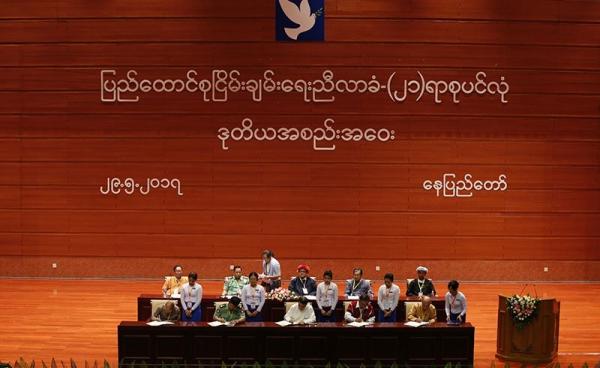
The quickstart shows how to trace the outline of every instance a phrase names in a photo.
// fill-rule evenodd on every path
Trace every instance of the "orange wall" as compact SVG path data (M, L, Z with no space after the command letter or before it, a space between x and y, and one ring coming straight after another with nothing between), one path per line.
M156 277L168 272L172 262L181 261L207 278L221 277L234 262L256 269L261 248L272 247L284 263L284 274L291 275L297 262L310 262L318 272L332 266L338 279L347 277L354 265L366 267L368 277L381 278L374 266L411 277L416 264L428 264L435 279L504 280L600 280L600 58L600 3L587 1L423 0L326 0L326 43L279 43L274 41L274 1L170 1L150 0L91 5L85 0L15 1L2 5L0 18L0 276L115 277ZM329 68L340 78L365 78L397 72L405 78L414 78L418 69L432 79L471 81L478 70L486 71L490 81L504 75L511 88L505 105L495 96L462 96L460 104L407 101L398 105L380 96L338 95L334 104L303 103L300 95L272 95L260 104L239 96L226 103L204 103L199 95L143 95L139 103L101 104L99 92L99 70L117 68L121 76L131 67L151 77L183 77L190 67L206 75L213 68L235 69L255 77L270 67L281 77L313 79ZM391 143L339 143L335 151L314 151L308 142L233 142L229 151L223 151L216 136L219 126L238 127L244 117L252 118L256 127L318 127L329 116L341 127L394 128L397 138ZM446 171L488 180L507 174L508 192L476 193L473 198L443 198L422 189L423 180L439 180ZM108 176L121 178L174 177L182 180L184 196L178 197L171 191L158 191L146 196L103 196L98 192Z

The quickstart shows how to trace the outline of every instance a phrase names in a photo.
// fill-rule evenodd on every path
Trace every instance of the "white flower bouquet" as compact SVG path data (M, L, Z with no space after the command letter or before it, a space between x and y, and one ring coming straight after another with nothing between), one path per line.
M266 298L269 299L280 301L282 302L288 300L293 300L298 298L296 294L284 288L278 288L273 290L266 294Z
M521 329L534 319L537 313L537 307L541 300L528 294L526 295L514 295L507 298L507 310L513 321L519 329Z

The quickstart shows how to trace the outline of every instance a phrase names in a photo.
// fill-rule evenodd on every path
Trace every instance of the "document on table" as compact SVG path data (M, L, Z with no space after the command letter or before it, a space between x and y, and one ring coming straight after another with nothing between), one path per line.
M231 322L221 323L223 322L217 321L211 321L213 322L208 322L207 324L212 327L216 327L223 326L230 327L235 326L235 324Z
M354 321L347 324L348 326L353 327L363 327L367 326L371 324L370 322L358 322Z
M406 322L405 325L411 327L420 327L426 325L428 325L428 322L420 322L408 321L410 322Z
M175 323L168 321L150 321L152 322L148 322L147 325L155 327L156 326L168 325L172 325Z
M345 297L347 298L345 299L350 300L359 300L359 296L349 295Z
M292 325L292 323L288 321L284 320L280 321L276 322L274 322L278 325L282 327L286 327L287 326Z
M181 297L181 295L179 294L172 294L171 297L173 299L180 299Z
M316 301L316 296L312 295L308 295L304 296L309 300L312 301Z

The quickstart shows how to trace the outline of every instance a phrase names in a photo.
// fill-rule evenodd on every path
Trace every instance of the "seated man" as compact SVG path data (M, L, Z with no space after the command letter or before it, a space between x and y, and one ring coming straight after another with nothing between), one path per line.
M363 274L363 270L360 268L355 268L353 272L353 279L346 282L345 295L348 296L355 296L366 295L372 297L373 293L371 287L370 282L362 278Z
M416 269L417 273L417 278L412 280L409 284L406 292L406 296L416 296L420 297L425 296L436 296L436 291L433 284L431 280L426 277L428 270L425 266L420 266Z
M227 304L223 304L216 308L213 318L216 322L217 321L224 323L229 323L233 325L237 324L245 320L245 314L240 306L241 300L238 296L233 296L228 302Z
M316 322L316 317L312 306L306 297L302 297L299 301L290 308L284 317L285 320L294 324L308 324Z
M289 290L297 295L303 296L308 295L316 295L316 282L311 277L307 276L310 271L310 266L302 264L297 267L298 276L292 279L288 287Z
M168 301L163 305L157 308L154 314L151 319L153 321L169 321L173 322L175 321L179 321L181 317L181 312L178 306L172 301Z
M245 285L249 284L249 280L247 276L242 275L242 270L241 266L235 265L233 271L233 276L226 277L224 283L223 290L221 295L222 297L237 296L241 296L241 290Z
M361 294L358 301L354 301L349 305L347 310L345 313L345 320L348 322L375 322L375 314L374 309L367 294Z
M419 322L423 322L432 323L436 322L437 316L435 306L431 303L431 297L425 296L420 303L415 304L410 311L408 317L408 321Z
M445 296L445 310L447 318L447 322L456 323L463 323L465 319L467 304L466 298L462 292L458 291L459 283L455 280L451 280L448 284L448 291Z
M186 276L182 276L183 274L183 267L180 265L174 265L173 270L174 276L167 277L164 283L162 288L163 296L167 297L168 296L175 295L179 294L183 286L188 283L188 279Z

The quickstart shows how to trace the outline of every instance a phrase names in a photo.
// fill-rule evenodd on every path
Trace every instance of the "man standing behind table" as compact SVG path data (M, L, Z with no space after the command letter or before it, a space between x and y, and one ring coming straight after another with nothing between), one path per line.
M347 310L345 313L345 320L348 322L368 322L370 323L375 321L375 316L374 309L371 303L369 296L365 294L361 294L358 301L354 301L349 305Z
M437 317L436 310L431 301L431 297L426 296L422 298L421 302L416 304L412 307L408 316L408 321L419 322L425 322L430 324L436 322Z
M277 259L276 260L272 251L267 249L263 251L262 256L263 259L262 264L262 274L259 276L262 281L262 285L265 289L266 292L269 292L280 287L281 287L281 269L280 264Z
M312 306L306 297L302 297L299 301L290 308L284 317L285 320L294 324L310 324L316 321L314 310Z
M237 296L241 296L241 290L245 285L249 284L249 280L247 276L242 275L242 266L235 265L233 271L233 276L229 276L225 278L224 283L223 290L221 296L224 297Z
M392 273L386 273L384 277L384 284L379 288L378 295L379 314L378 319L379 322L396 322L396 312L399 300L400 293L400 289L397 285L393 283L394 277Z
M224 323L228 323L234 325L243 322L245 319L245 314L240 306L241 300L238 296L234 296L225 304L223 304L216 309L213 318L216 322L217 321Z
M346 281L345 296L355 296L366 295L372 298L373 294L371 287L370 282L362 278L363 274L363 270L360 268L355 268L353 271L353 279Z
M331 281L333 276L332 271L326 270L323 275L323 281L318 285L316 293L316 302L318 307L317 318L319 322L335 322L335 315L334 315L338 300L338 288L336 284Z
M434 286L431 280L426 277L428 270L425 266L419 266L416 270L417 274L417 278L412 280L409 284L406 293L407 296L416 296L420 297L425 296L430 296L432 297L436 295L436 291Z
M168 296L175 295L179 294L180 291L183 286L188 283L188 279L186 276L182 276L183 274L183 267L180 265L175 265L173 268L174 275L166 277L165 281L162 288L163 296L167 297Z
M310 267L304 264L300 264L297 268L298 276L292 279L289 285L288 289L293 292L297 295L304 296L309 295L313 296L316 295L316 282L308 275L310 271Z
M454 323L463 323L465 319L466 314L467 304L466 298L462 292L458 291L459 283L455 280L451 280L448 284L448 291L445 296L445 310L447 318L447 322Z
M182 321L200 322L201 318L201 308L200 308L202 296L202 286L196 282L198 277L196 272L191 272L188 276L188 284L184 285L181 291L181 303L183 312L182 317Z

